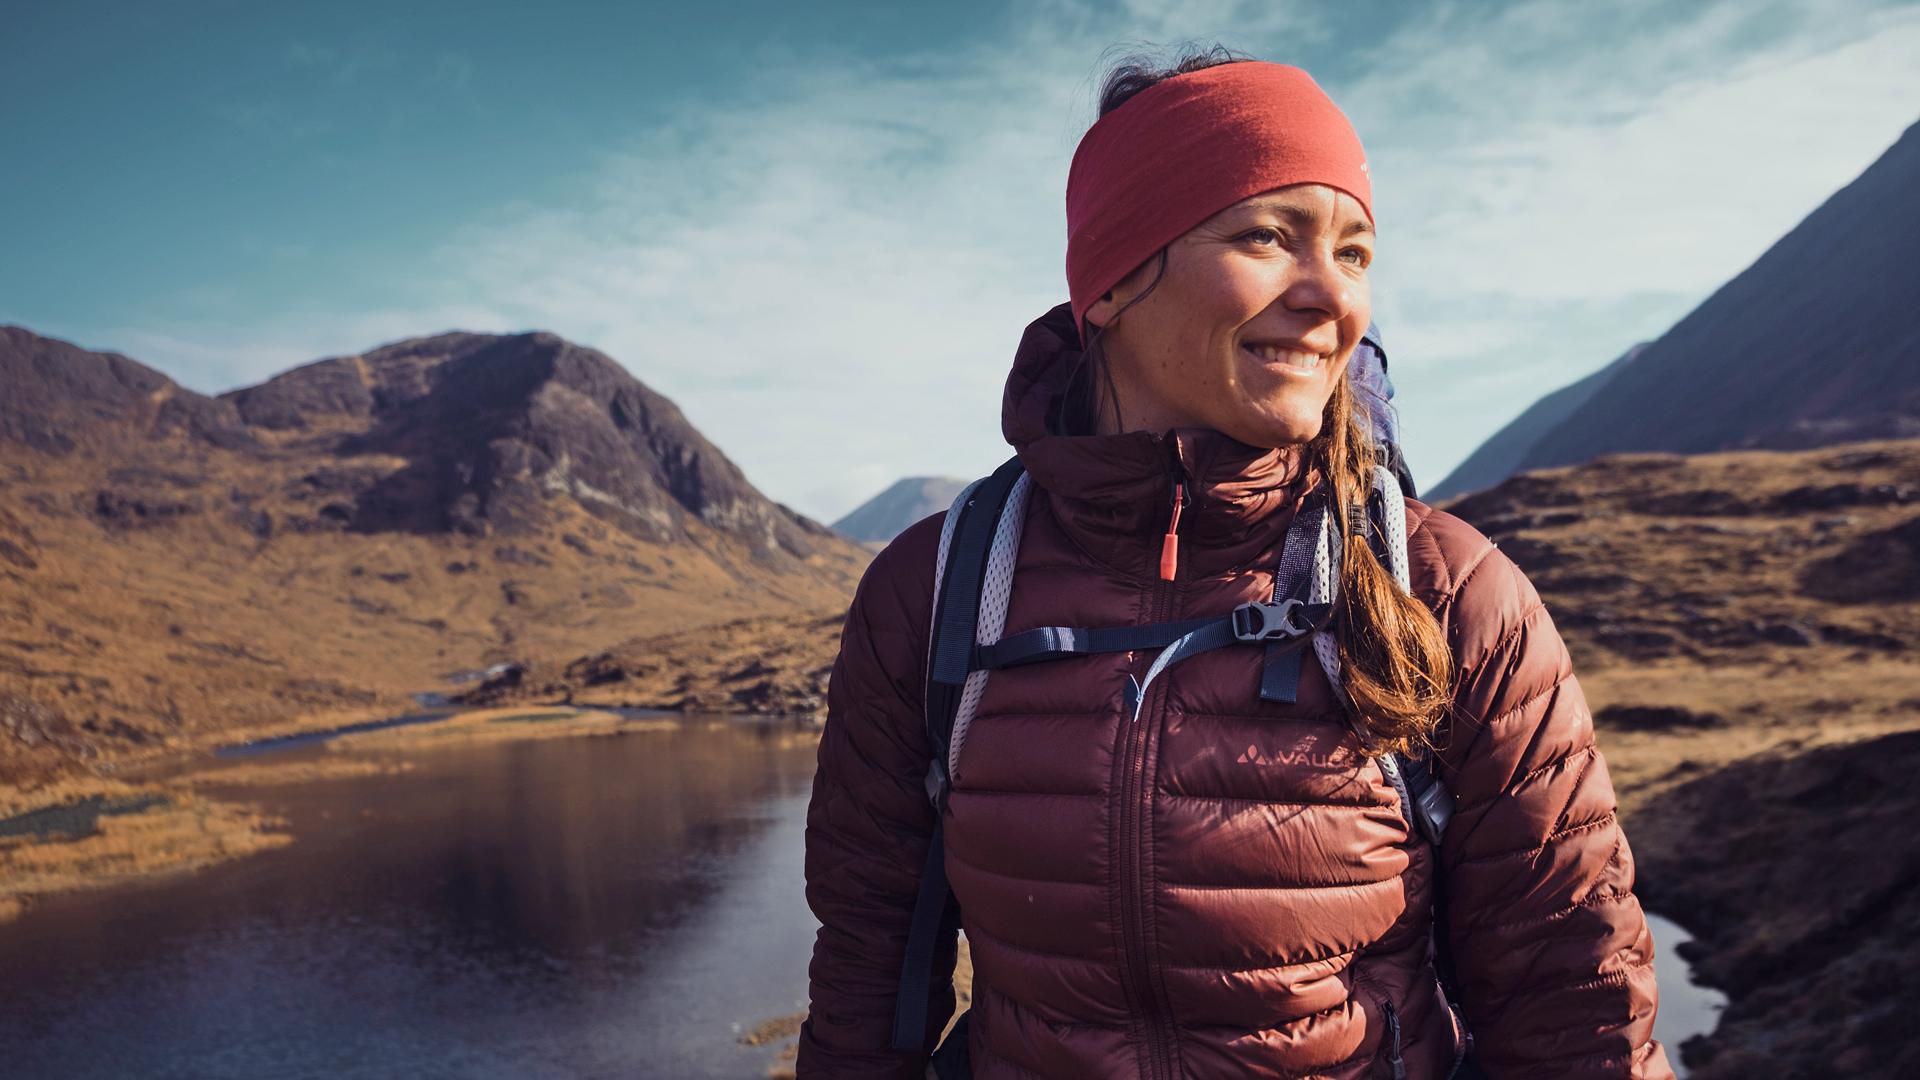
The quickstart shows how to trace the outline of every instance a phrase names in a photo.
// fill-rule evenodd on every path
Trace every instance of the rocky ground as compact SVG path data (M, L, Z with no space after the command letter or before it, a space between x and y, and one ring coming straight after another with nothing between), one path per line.
M835 612L752 618L672 633L634 638L611 649L562 664L545 662L515 665L455 699L467 705L540 702L663 709L679 711L820 716L825 710L826 690L846 613L843 607Z
M1804 452L1610 458L1579 468L1528 474L1447 507L1493 535L1536 582L1571 646L1620 795L1644 901L1697 935L1685 951L1699 976L1732 999L1717 1030L1680 1048L1695 1078L1920 1075L1920 1051L1907 1033L1904 1005L1917 999L1920 919L1920 831L1909 825L1920 799L1903 780L1920 761L1920 444L1908 440Z

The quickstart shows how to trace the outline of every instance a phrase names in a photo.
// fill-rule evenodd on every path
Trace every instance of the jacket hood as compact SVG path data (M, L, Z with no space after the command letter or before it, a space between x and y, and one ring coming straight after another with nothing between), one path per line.
M1003 434L1069 534L1088 553L1119 572L1156 577L1162 536L1168 531L1175 477L1184 476L1188 489L1179 524L1179 579L1220 574L1275 556L1303 491L1300 447L1258 448L1209 429L1179 428L1160 433L1136 432L1108 435L1070 435L1058 430L1054 420L1082 353L1069 304L1061 304L1027 326L1018 348L1003 396Z

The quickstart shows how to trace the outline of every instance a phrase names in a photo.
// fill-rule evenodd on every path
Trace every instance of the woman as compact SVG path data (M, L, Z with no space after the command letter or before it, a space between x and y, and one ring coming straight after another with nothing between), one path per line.
M1474 1061L1492 1077L1668 1077L1672 1071L1651 1033L1656 1001L1651 948L1609 779L1564 648L1526 578L1469 525L1407 500L1411 596L1395 587L1359 530L1347 535L1333 624L1348 707L1310 663L1290 704L1260 699L1262 650L1224 647L1166 670L1132 711L1123 688L1154 659L1151 651L1097 655L994 672L974 715L943 814L945 863L975 964L967 1044L975 1077L1442 1077L1451 1074L1472 1032ZM1005 628L1126 626L1214 615L1271 595L1287 528L1309 495L1362 502L1371 462L1344 369L1369 320L1374 231L1365 154L1346 119L1303 71L1231 59L1215 51L1161 72L1128 65L1108 78L1099 120L1080 143L1067 186L1069 303L1028 326L1006 387L1002 426L1033 482ZM800 1076L920 1078L935 1037L911 1054L889 1050L904 940L935 815L923 788L930 757L922 710L940 516L912 526L875 560L857 590L834 671L807 833L808 900L820 921ZM1377 756L1425 747L1455 801L1439 853L1409 832ZM1447 899L1443 932L1464 1029L1436 978L1433 900ZM930 990L935 1031L952 1008L947 949Z

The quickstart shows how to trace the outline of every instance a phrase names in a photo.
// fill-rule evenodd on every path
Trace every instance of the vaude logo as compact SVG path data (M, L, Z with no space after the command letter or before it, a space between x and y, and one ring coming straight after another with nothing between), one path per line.
M1347 755L1338 749L1332 752L1319 752L1308 749L1283 749L1267 751L1250 744L1236 759L1236 763L1272 766L1305 767L1325 769L1340 769L1348 766Z

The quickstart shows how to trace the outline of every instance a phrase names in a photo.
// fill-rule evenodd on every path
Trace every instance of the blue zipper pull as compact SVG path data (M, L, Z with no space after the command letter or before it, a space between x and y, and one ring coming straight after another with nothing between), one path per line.
M1393 1080L1406 1080L1407 1074L1402 1052L1401 1039L1401 1028L1398 1016L1391 1002L1382 1002L1391 1046L1389 1061Z

